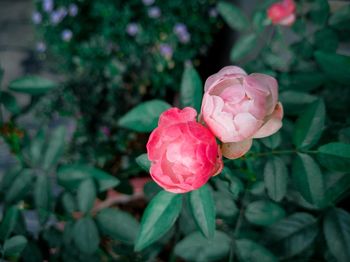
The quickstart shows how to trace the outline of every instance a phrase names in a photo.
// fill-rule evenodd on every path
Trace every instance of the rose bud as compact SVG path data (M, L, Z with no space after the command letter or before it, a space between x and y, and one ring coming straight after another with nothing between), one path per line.
M232 159L238 158L245 154L251 147L253 138L260 138L270 136L279 130L282 125L283 109L281 103L278 102L278 86L277 82L273 77L263 74L256 73L247 75L245 71L238 67L234 66L228 66L208 78L205 83L205 92L202 103L201 116L203 120L211 131L223 142L222 149L222 154L226 157Z
M148 157L151 162L150 174L155 182L167 191L175 193L185 193L199 188L205 184L211 177L219 173L223 167L220 150L217 144L215 136L204 126L196 122L196 112L193 108L187 107L182 110L176 108L172 108L162 113L159 119L158 126L151 134L147 146L147 151Z
M282 25L289 26L293 24L295 20L295 11L296 7L294 1L292 0L282 0L284 1L273 4L268 8L267 13L267 14L269 18L272 22L274 24L278 24Z

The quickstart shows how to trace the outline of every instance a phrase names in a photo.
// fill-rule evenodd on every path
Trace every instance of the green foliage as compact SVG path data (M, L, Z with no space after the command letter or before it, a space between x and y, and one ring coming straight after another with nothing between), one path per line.
M195 232L189 235L178 243L175 247L175 254L180 257L189 261L216 261L221 259L227 256L230 250L230 244L231 240L226 234L220 231L215 231L214 238L210 239L205 238L200 232Z
M27 94L32 95L42 95L52 90L53 89L57 88L58 84L48 79L36 76L26 76L12 81L9 85L9 89L13 91Z
M150 132L157 127L158 119L160 114L166 110L170 108L170 105L163 101L159 100L153 100L151 101L145 102L139 105L120 118L118 122L119 126L133 130L139 132Z
M218 3L217 7L219 12L225 21L232 29L239 30L246 30L249 26L249 21L245 15L242 10L230 3L221 1L223 2Z
M187 107L187 106L195 108L200 113L200 109L202 100L203 90L201 78L195 68L190 64L188 64L187 66L186 64L182 77L180 92L180 98L182 107Z
M283 199L287 192L288 176L288 171L286 166L284 162L281 158L277 157L273 157L273 158L269 160L266 164L264 168L264 178L265 186L267 190L267 192L270 198L275 201L280 201Z
M269 201L260 200L258 201L252 202L248 204L245 212L245 216L248 221L253 224L263 226L267 226L273 224L285 216L285 211L278 205L274 203Z
M197 190L191 192L189 196L190 207L193 217L197 224L200 230L207 238L211 238L214 236L215 228L215 209L214 200L211 192L208 186L205 185Z
M235 243L237 247L238 255L240 259L240 261L249 261L256 262L260 261L273 262L278 261L276 257L269 251L265 248L257 243L251 240L247 239L240 239L235 242Z
M135 246L135 251L140 251L156 241L166 234L171 227L173 226L179 215L181 210L182 204L182 195L178 194L169 193L165 191L161 191L154 197L146 209L143 215L141 223L141 228Z
M81 252L88 254L91 254L97 251L100 239L99 240L99 235L95 222L89 217L85 217L80 219L74 224L73 229L73 239L75 244Z

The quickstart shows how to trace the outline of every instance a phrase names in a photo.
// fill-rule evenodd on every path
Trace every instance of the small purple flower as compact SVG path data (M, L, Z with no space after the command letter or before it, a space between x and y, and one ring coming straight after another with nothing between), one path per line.
M135 36L137 35L139 31L139 27L137 23L130 23L127 25L126 32L131 36Z
M101 129L100 129L103 134L108 137L111 136L111 132L109 128L105 126L102 126Z
M156 0L142 0L143 4L147 6L148 6L152 5L155 1Z
M159 18L161 15L161 11L159 7L155 6L154 7L150 7L148 10L148 16L151 18Z
M170 59L172 57L173 53L173 48L168 44L160 44L159 48L160 52L160 54L164 56L165 58Z
M209 16L215 18L218 16L218 10L214 7L210 9L209 12Z
M36 45L36 50L37 52L42 53L46 51L46 44L43 42L38 42Z
M185 24L181 23L177 23L174 27L174 29L173 30L176 35L181 43L187 43L189 42L191 37L187 29L187 26Z
M62 40L66 41L64 42L69 42L71 39L73 35L72 31L68 29L66 29L62 31L61 36Z
M54 6L53 0L43 0L42 5L43 10L48 13L52 11L53 10L53 6Z
M68 10L70 16L75 17L78 13L78 8L76 4L70 4L68 8L69 12Z
M37 12L39 11L34 11L36 12L33 12L32 16L32 20L34 24L40 24L42 21L42 17L41 13Z

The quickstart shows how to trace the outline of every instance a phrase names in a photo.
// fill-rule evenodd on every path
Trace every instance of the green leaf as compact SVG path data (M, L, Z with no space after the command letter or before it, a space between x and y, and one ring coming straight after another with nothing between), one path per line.
M60 126L53 131L49 138L46 151L43 157L43 162L42 167L46 170L52 168L58 163L59 159L63 153L65 144L66 129L64 126Z
M234 200L231 195L226 194L222 192L214 192L214 196L216 208L216 213L217 217L222 218L229 220L236 216L239 212L239 210Z
M332 254L337 260L339 262L346 262L350 261L350 214L344 210L339 208L332 209L326 214L323 226L323 228L327 244Z
M92 179L87 179L83 181L82 181L79 186L77 192L77 200L78 208L81 212L86 213L90 211L94 204L96 197L96 190L95 185Z
M39 217L40 223L44 224L47 220L49 217L51 213L51 204L52 202L51 189L49 177L43 174L39 174L36 179L36 180L34 188L34 200L35 204Z
M224 233L219 231L215 231L214 238L210 239L205 238L200 232L195 232L187 236L176 244L174 251L176 255L182 258L187 261L196 261L200 262L205 261L216 261L225 258L228 254L230 250L231 243L231 239Z
M328 53L320 51L316 51L315 53L315 57L318 64L321 68L328 76L329 77L335 81L340 83L346 85L350 82L350 57L348 56L341 55L332 53Z
M5 91L1 91L0 94L0 104L3 104L6 109L11 113L13 114L17 114L20 112L20 108L17 103L16 98L10 93Z
M75 244L80 251L87 254L91 254L97 251L99 244L100 240L97 228L95 222L89 217L85 217L80 219L74 224L73 231L73 239Z
M322 100L318 100L308 106L303 115L299 117L295 125L293 141L296 146L301 149L307 149L313 146L317 143L321 136L322 132L324 128L325 116L325 106Z
M144 154L142 154L138 156L135 160L136 162L144 171L149 172L151 165L151 160L150 162L146 153Z
M348 144L337 142L333 142L335 143L330 143L322 146L318 148L320 163L328 169L342 172L347 172L349 171L350 163L350 144Z
M3 240L7 239L13 230L17 222L19 211L17 207L15 206L11 206L6 210L5 214L0 223L0 240L5 241Z
M333 13L330 17L328 23L329 21L329 25L339 30L344 30L349 29L350 17L350 4L348 4L340 8Z
M182 77L180 93L180 99L182 107L191 107L195 108L197 112L199 112L201 107L202 97L203 91L203 87L201 79L198 73L194 67L190 64L186 64L185 67Z
M163 101L159 100L152 100L150 101L144 102L140 104L132 109L119 119L118 123L121 127L129 129L134 131L141 132L150 132L157 127L158 119L161 113L170 108L171 106L167 103Z
M261 142L267 147L271 149L275 149L276 148L280 145L282 140L280 131L270 136L260 139ZM284 104L283 105L284 107Z
M319 50L329 52L334 52L337 50L339 41L336 32L335 32L331 29L327 28L323 28L323 29L316 32L314 36L315 39L314 39L316 47Z
M239 261L246 262L276 262L278 261L276 257L268 250L264 247L253 241L248 239L240 239L235 241L237 249L238 255L240 259Z
M16 165L15 167L8 170L3 176L1 181L0 182L0 190L7 193L7 191L12 184L15 180L15 179L19 174L21 170L21 167Z
M319 87L325 83L327 78L326 77L323 72L313 71L315 72L302 72L294 73L289 75L289 81L288 85L289 89L296 91L301 91L308 92L315 89Z
M71 165L67 165L60 168L57 175L58 183L62 186L69 190L73 190L77 189L81 181L85 179L92 178L96 180L98 187L98 191L102 192L110 188L117 186L120 182L116 177L114 177L107 173L99 169L85 165L81 164L73 164Z
M264 180L267 191L270 198L275 201L281 201L286 194L287 190L288 172L287 168L285 164L281 158L275 156L266 163L264 170Z
M65 192L62 197L62 204L65 211L69 214L72 214L75 210L76 212L76 203L74 198L72 194L68 192Z
M322 175L321 171L319 167L312 157L306 154L299 153L296 157L293 162L292 171L293 181L297 189L301 194L306 201L319 207L323 207L326 203L325 202L325 190L324 179Z
M6 240L3 247L5 257L14 256L19 256L26 246L27 244L27 240L24 236L20 235L16 236L14 236L9 239Z
M257 44L257 38L256 34L252 33L251 34L245 35L239 38L234 44L232 50L231 48L230 58L232 62L236 62L242 58L243 58L254 50Z
M31 95L40 95L44 94L53 89L57 88L58 85L54 82L48 79L43 78L38 76L25 76L11 81L8 87L10 90L14 91Z
M232 29L241 31L243 30L247 30L249 27L249 21L245 14L244 14L242 10L230 3L222 1L218 3L217 7L218 11L224 20Z
M190 192L189 197L190 208L194 219L196 222L201 232L208 238L212 238L214 234L215 230L215 205L213 197L211 192L209 186L205 185L197 190Z
M305 106L306 108L310 103L314 102L318 99L317 96L302 92L296 91L284 91L286 92L282 92L279 96L279 99L283 105L284 110L286 114L291 115L304 114L305 110Z
M285 216L285 211L278 205L270 201L262 200L261 200L249 203L246 209L245 214L246 219L251 223L257 225L263 226L267 226L272 224L281 219Z
M25 169L21 171L21 172L16 178L9 189L5 197L5 201L8 203L13 202L15 202L19 200L27 194L28 194L28 189L30 188L33 176L33 174L32 170L26 169Z
M295 213L279 221L275 224L267 228L263 234L268 247L275 254L281 259L286 259L294 256L302 252L312 245L318 233L318 228L317 221L314 217L309 214L305 213Z
M29 160L32 164L36 166L41 164L43 153L45 145L45 132L42 130L40 130L36 135L35 137L30 143L28 155Z
M156 195L148 205L142 217L141 224L141 229L138 235L135 247L135 251L140 251L156 241L166 234L168 231L174 224L176 220L180 213L182 205L182 194L175 194L164 191L162 191Z
M135 241L140 227L138 221L134 217L127 213L116 209L108 208L103 210L96 215L96 220L98 227L102 233L107 235L122 242L126 244L132 245Z
M319 0L315 1L312 1L310 9L311 9L310 13L310 17L313 22L318 25L325 25L328 19L330 8L327 0Z

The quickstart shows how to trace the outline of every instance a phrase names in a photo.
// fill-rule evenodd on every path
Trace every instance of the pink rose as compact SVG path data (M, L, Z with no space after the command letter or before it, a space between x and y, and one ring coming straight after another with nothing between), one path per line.
M202 118L210 130L224 143L222 147L222 152L225 157L232 159L240 157L246 153L251 147L253 138L260 138L272 135L280 129L282 125L283 109L281 103L278 102L278 86L277 82L273 77L263 74L256 73L247 75L245 71L238 67L234 66L228 66L208 78L205 83L205 93L203 99L201 112Z
M175 108L169 109L162 114L159 119L158 126L151 134L147 146L148 157L151 162L150 174L155 182L167 191L175 193L183 193L197 189L203 185L214 175L218 174L222 168L222 162L220 150L216 142L214 135L204 126L196 122L196 112L193 108L187 107L182 110Z
M271 20L273 24L278 24L282 25L289 26L293 24L295 20L295 11L296 7L294 1L292 0L283 0L283 1L273 4L268 8L267 13L268 16Z

